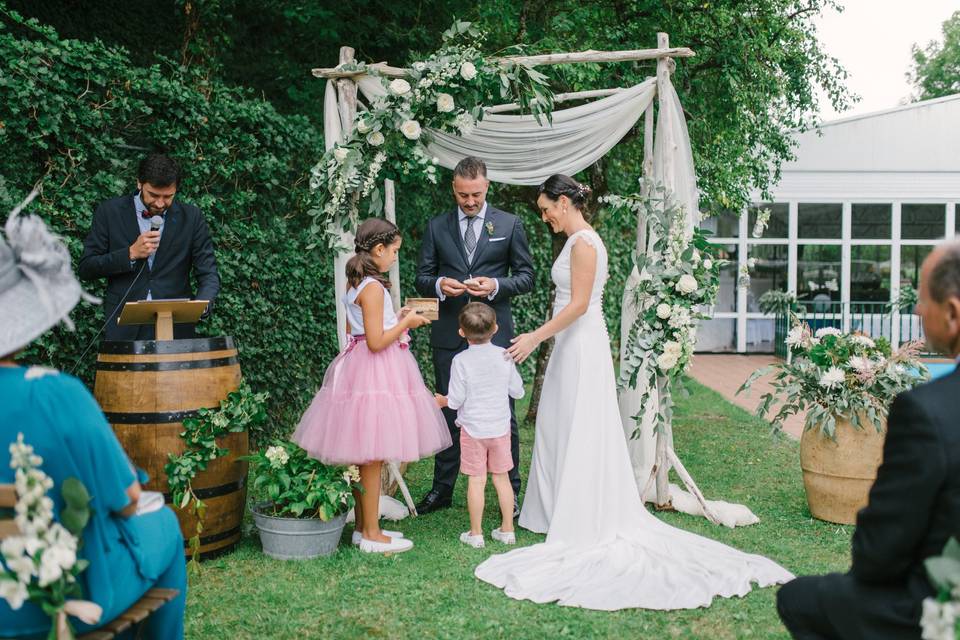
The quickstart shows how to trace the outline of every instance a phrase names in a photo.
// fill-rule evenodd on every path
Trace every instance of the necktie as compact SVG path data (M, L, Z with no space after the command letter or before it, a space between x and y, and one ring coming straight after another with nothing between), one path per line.
M466 229L464 235L464 245L469 258L472 260L472 257L477 245L477 238L472 224L476 221L476 216L468 216L466 219Z

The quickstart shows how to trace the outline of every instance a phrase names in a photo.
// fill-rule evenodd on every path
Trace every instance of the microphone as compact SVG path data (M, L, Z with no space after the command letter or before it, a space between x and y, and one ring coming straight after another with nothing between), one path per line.
M160 215L155 215L150 218L151 231L158 231L163 223L163 219Z

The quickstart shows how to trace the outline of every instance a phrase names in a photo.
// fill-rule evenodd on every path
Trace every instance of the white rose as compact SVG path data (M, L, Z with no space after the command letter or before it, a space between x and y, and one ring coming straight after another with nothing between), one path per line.
M344 162L348 156L349 152L348 148L339 147L334 150L334 155L338 162Z
M365 119L360 119L357 123L357 131L361 134L367 134L371 129L369 122Z
M664 353L657 357L656 361L659 368L664 372L668 372L675 367L678 361L678 357L671 353Z
M695 278L689 274L683 274L678 280L676 284L676 290L684 294L691 294L697 291L698 287L698 284Z
M469 81L475 78L477 74L477 70L475 66L470 62L464 62L460 68L460 74L463 79Z
M403 95L407 93L411 90L411 86L406 80L398 78L392 81L389 86L390 91L395 95Z
M444 93L437 94L437 110L442 113L447 113L453 111L454 107L454 99L450 94Z
M682 346L679 342L675 341L669 341L664 344L664 353L674 356L678 358L682 351Z
M377 147L383 144L385 140L383 135L380 131L375 131L368 134L366 139L368 144L372 146Z
M416 140L421 136L421 125L415 120L407 120L400 125L400 130L407 139Z
M662 303L657 306L656 311L657 316L661 319L667 319L671 314L671 306L665 303Z
M713 264L711 259L705 259L703 263L703 267L708 270L712 269Z

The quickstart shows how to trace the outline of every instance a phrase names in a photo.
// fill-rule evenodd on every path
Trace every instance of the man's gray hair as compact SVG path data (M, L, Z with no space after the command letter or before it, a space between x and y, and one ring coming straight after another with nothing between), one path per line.
M941 303L952 297L960 298L960 240L954 240L943 244L938 247L939 258L931 270L929 281L926 283L932 297L936 302Z
M479 177L487 178L487 168L485 162L480 158L473 156L467 156L457 163L454 169L454 178L459 177L467 179L475 179Z

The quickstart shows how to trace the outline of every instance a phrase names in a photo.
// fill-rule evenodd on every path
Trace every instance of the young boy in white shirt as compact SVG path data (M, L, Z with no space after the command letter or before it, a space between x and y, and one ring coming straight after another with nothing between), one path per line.
M501 526L492 530L490 537L509 546L516 543L513 521L514 494L507 474L513 467L510 438L510 413L509 398L520 399L524 394L523 382L512 359L507 357L503 348L491 344L490 340L498 329L494 310L484 303L472 302L465 306L459 315L459 334L468 341L469 347L453 359L447 397L437 394L438 406L458 410L457 424L460 428L461 472L468 476L467 498L471 529L461 534L460 541L477 549L485 546L482 528L486 480L488 470L497 493L501 514Z

